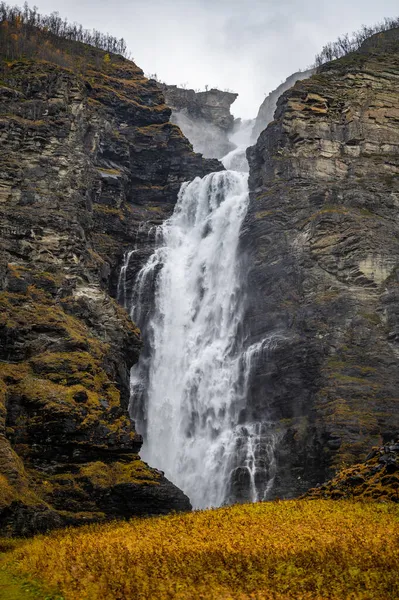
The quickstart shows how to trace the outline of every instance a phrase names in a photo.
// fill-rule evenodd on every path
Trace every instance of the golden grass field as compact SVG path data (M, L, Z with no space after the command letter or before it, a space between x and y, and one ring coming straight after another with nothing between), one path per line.
M317 600L397 600L399 596L399 505L392 503L364 503L348 501L313 500L292 500L233 506L219 509L147 519L61 531L26 542L5 555L7 572L41 582L65 600L137 600L195 599Z

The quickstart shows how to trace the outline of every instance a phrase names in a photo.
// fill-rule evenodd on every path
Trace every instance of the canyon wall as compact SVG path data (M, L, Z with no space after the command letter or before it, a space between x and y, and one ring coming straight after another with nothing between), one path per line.
M188 509L190 500L158 471L147 466L138 456L142 441L127 414L130 367L137 362L142 343L140 332L117 301L126 301L118 278L126 251L131 252L123 283L127 291L154 247L155 228L171 215L181 183L223 168L217 160L204 160L170 119L172 113L157 82L148 80L133 62L73 42L66 55L48 47L49 60L1 59L0 104L0 229L0 524L3 533L25 535L63 525ZM244 323L249 343L257 344L247 407L242 421L266 422L277 443L273 496L294 496L325 480L343 465L363 460L370 447L393 440L399 429L396 391L399 383L399 213L399 116L397 31L368 40L361 51L323 66L313 77L298 82L280 97L274 119L247 154L250 165L250 208L242 231L241 258L248 276L248 308ZM164 90L175 114L214 124L220 134L218 155L226 154L233 125L230 106L237 95L213 90L199 94L169 86Z
M0 175L0 522L2 533L29 534L57 526L191 508L188 498L157 471L148 467L138 456L142 441L127 414L130 368L137 360L141 345L140 332L116 301L118 275L125 251L140 245L127 277L132 277L153 248L153 228L171 214L181 182L223 168L219 161L206 161L194 151L177 126L169 122L171 111L156 83L148 80L134 63L79 43L69 43L68 52L61 52L47 40L48 59L1 60L0 107L1 170Z
M324 65L313 77L297 83L279 99L274 119L247 153L250 166L250 207L243 234L243 249L249 269L249 335L252 343L264 341L252 379L248 409L254 418L274 422L278 443L276 448L277 472L273 494L277 496L294 496L329 477L338 467L364 459L370 447L394 439L399 429L398 395L399 375L399 130L399 45L396 32L376 36L358 52Z

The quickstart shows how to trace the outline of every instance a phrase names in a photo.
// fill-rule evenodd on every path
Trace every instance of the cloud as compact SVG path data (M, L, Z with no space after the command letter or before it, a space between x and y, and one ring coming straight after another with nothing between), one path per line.
M353 0L349 3L345 0L320 0L316 3L312 0L243 0L115 0L112 4L105 0L90 2L86 0L43 0L39 2L39 11L46 13L56 10L71 21L76 21L88 28L96 28L125 39L137 64L147 73L155 73L167 83L184 84L194 88L203 88L207 85L235 91L240 95L233 107L235 115L247 118L255 116L265 94L275 88L290 74L311 64L315 55L327 41L332 41L340 34L356 30L363 24L373 24L388 16L398 16L399 10L394 0Z

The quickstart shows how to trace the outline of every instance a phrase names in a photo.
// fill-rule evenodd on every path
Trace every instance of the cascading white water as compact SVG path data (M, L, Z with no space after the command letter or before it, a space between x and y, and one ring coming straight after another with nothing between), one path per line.
M144 287L155 270L162 266L158 276L154 314L147 329L151 336L152 355L148 376L148 403L146 407L146 431L142 455L145 460L165 471L166 475L186 492L195 506L219 505L223 502L229 465L225 455L232 450L232 432L242 399L239 380L239 343L243 306L237 259L240 226L248 208L247 174L227 171L212 174L182 186L173 216L163 226L163 245L158 248L138 277L137 288ZM142 382L140 364L132 376L134 398L134 387ZM141 305L137 297L137 309L133 308L133 319Z
M238 127L232 134L229 139L229 140L237 147L221 159L223 164L226 169L235 170L243 172L248 172L249 168L246 156L246 150L250 143L251 136L254 120L248 120L241 123Z
M248 206L248 175L242 172L221 171L182 185L174 213L161 227L157 237L159 245L136 277L131 303L131 316L142 328L148 345L131 374L131 414L144 438L141 455L149 464L163 470L168 478L184 491L196 508L219 506L227 501L254 501L265 499L271 487L275 472L274 449L276 438L269 423L252 422L245 413L249 379L254 360L272 341L267 339L246 349L243 328L245 296L238 251L240 231ZM127 255L120 279L120 290L126 300L126 269L131 255ZM153 306L148 317L148 290L154 290Z

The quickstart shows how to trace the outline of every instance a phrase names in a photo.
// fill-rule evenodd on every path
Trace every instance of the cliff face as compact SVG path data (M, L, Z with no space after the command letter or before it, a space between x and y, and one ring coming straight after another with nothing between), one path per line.
M171 121L180 127L193 145L195 151L201 153L206 157L212 157L221 158L236 147L227 139L233 130L234 118L230 112L230 107L239 95L214 89L202 92L196 92L191 89L183 89L173 85L159 84L165 95L166 102L172 109Z
M28 534L64 524L190 508L188 498L164 478L162 474L144 464L137 455L142 442L127 414L130 368L137 360L141 345L140 333L115 300L118 274L124 253L140 239L140 250L130 264L131 277L152 249L151 227L171 214L181 182L223 168L217 161L206 161L193 152L189 142L169 119L171 113L160 90L131 62L86 46L84 69L78 72L50 61L30 60L2 61L0 96L0 137L1 141L0 200L0 525L2 532Z
M309 78L315 72L315 68L310 70L297 72L288 77L285 81L269 94L262 103L259 110L253 126L251 138L253 143L255 143L259 135L273 119L278 100L282 94L291 88L298 81Z
M394 439L399 427L399 417L397 393L399 381L399 211L399 119L398 70L399 44L391 41L387 46L381 33L376 44L370 44L357 53L326 65L312 78L298 83L280 98L274 120L261 134L256 145L249 149L251 202L243 241L249 260L249 324L251 340L257 342L265 339L251 386L250 408L255 418L275 421L280 441L276 448L277 472L274 495L294 495L326 479L343 463L351 464L364 458L370 446Z

